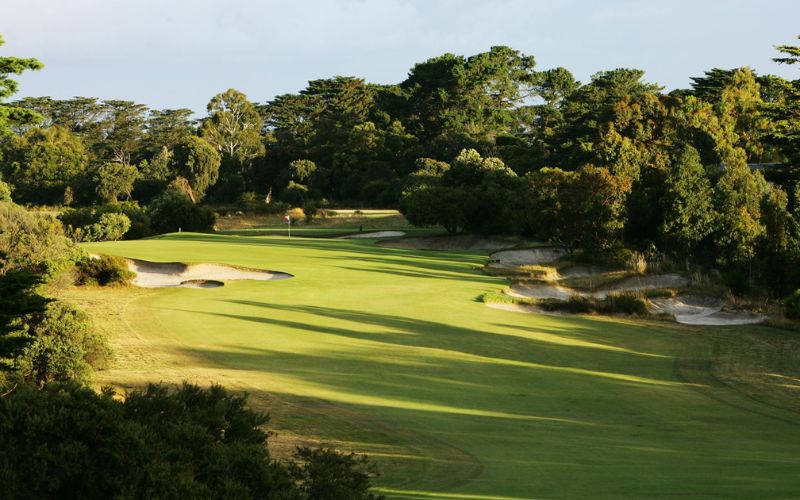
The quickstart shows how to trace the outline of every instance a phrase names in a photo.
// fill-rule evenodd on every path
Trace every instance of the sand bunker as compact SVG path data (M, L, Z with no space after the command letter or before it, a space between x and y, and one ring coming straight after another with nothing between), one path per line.
M537 265L551 263L567 253L565 249L558 247L544 247L537 248L514 250L506 250L493 253L490 257L488 267L515 267L527 265Z
M342 239L380 238L384 238L397 237L404 236L406 233L402 231L378 231L374 232L368 232L352 234L338 237Z
M454 235L423 237L413 237L381 242L379 244L386 247L406 249L425 250L458 251L463 250L496 250L513 247L516 244L517 240L498 237L488 237L471 234Z
M211 288L223 286L225 281L242 280L273 280L291 278L291 274L253 269L240 268L218 264L194 264L172 263L160 263L134 259L127 259L129 269L137 275L131 282L135 285L147 288L176 287L180 286L194 288Z
M746 311L726 310L724 300L714 297L690 295L680 295L675 297L649 299L648 304L649 312L655 314L668 314L673 316L678 323L693 325L742 325L759 323L765 320L767 316L751 313ZM573 289L553 283L537 282L518 282L513 284L507 292L509 296L522 298L568 300L574 296L602 299L613 293L633 292L658 289L677 288L688 285L689 281L686 277L676 274L661 274L627 278L605 289L601 289L591 292ZM542 312L538 307L527 305L514 304L502 309L523 312ZM577 273L591 272L592 270L577 269Z
M692 325L740 325L760 323L765 320L766 316L743 311L737 311L723 310L724 302L720 299L709 297L684 295L671 298L659 298L650 300L650 310L654 313L661 313L672 314L677 322Z
M520 282L512 285L507 293L511 296L524 298L568 300L572 295L583 295L585 294L569 288L551 284L541 283L530 283Z

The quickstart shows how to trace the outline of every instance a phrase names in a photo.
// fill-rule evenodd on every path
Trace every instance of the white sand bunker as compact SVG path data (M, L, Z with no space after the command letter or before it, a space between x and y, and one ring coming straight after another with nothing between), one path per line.
M537 248L514 250L507 250L496 252L491 255L488 263L489 267L514 267L528 265L537 265L551 263L567 253L565 249L558 247L544 247Z
M368 232L352 234L338 237L344 239L358 239L365 238L363 239L374 238L384 238L397 237L404 236L406 233L402 231L378 231L374 232Z
M650 300L650 312L672 314L677 322L692 325L715 325L719 326L730 325L742 325L759 323L765 320L766 316L743 311L735 311L723 310L724 302L720 299L709 297L685 295L672 298L659 298Z
M204 288L211 288L223 286L225 281L242 280L274 280L292 278L291 274L253 269L240 268L218 264L199 264L165 263L152 262L135 259L127 259L129 269L137 275L131 282L135 285L147 288L175 287Z
M420 237L413 237L383 242L379 243L383 246L394 248L422 250L457 251L466 250L496 250L513 247L517 241L512 239L499 237L489 237L472 234L460 234L455 235Z

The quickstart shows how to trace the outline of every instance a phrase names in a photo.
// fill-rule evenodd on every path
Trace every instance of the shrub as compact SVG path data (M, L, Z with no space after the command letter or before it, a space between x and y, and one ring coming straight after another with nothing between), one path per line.
M642 253L634 251L630 254L626 268L639 274L643 276L646 272L648 267L648 262L646 258Z
M266 444L269 434L261 428L268 420L267 415L247 409L246 397L230 393L218 385L205 389L187 384L176 390L154 385L130 392L125 399L116 399L110 389L98 394L91 389L72 384L54 383L40 390L23 383L10 394L0 399L0 423L15 432L0 432L0 448L3 459L0 475L4 498L251 498L268 499L366 500L377 498L369 493L369 470L364 459L327 450L298 449L296 464L285 464L270 457Z
M621 293L619 294L612 294L608 295L599 307L599 311L608 314L623 314L646 315L648 312L646 302L641 298L635 295L628 293Z
M566 311L574 314L589 313L594 312L596 308L594 301L590 298L577 295L573 295L568 300L548 299L543 299L538 301L538 305L543 309L549 311Z
M800 289L798 289L787 298L784 303L785 309L785 317L792 319L800 319Z
M151 222L152 229L157 233L164 233L181 231L208 231L214 228L215 218L214 213L205 208L195 205L187 195L174 188L169 188L152 202L146 209Z
M80 285L97 285L104 286L116 284L125 284L135 277L135 273L128 269L127 262L124 258L116 256L103 255L97 258L88 257L81 260L76 265L78 272L76 283Z
M331 499L376 500L382 497L370 493L370 476L376 475L374 467L370 464L365 456L358 456L352 453L348 454L342 454L330 449L299 447L295 454L296 461L290 468L291 475L300 486L304 498L315 499Z
M238 203L239 207L243 210L250 211L257 211L261 206L265 204L263 200L259 197L257 193L253 192L244 192L239 198Z
M127 216L121 213L103 213L99 218L97 222L86 227L81 236L83 241L115 241L121 239L131 226L131 221Z
M85 313L65 303L56 301L47 305L43 318L32 330L33 340L15 360L15 367L24 380L34 383L40 387L55 381L84 381L93 368L105 368L112 353L104 337L93 332L89 318Z
M0 202L2 201L11 202L12 200L11 194L12 190L11 186L0 178Z
M88 207L66 210L58 217L70 230L74 239L85 241L100 241L110 239L137 239L152 235L149 218L143 209L135 202L117 202L95 207ZM117 214L126 216L129 221L129 228L120 236L115 238L105 237L101 239L91 239L100 227L90 228L94 224L107 225L99 221L106 214Z
M314 201L309 201L304 205L303 209L305 216L305 222L311 222L318 211L318 206Z
M306 217L304 210L301 208L293 208L286 213L287 216L289 216L293 224L300 221L305 219Z

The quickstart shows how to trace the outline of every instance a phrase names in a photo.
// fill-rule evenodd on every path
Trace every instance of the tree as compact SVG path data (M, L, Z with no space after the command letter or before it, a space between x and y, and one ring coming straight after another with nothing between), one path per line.
M65 193L69 189L74 191L77 181L85 176L89 158L85 147L80 139L64 127L54 126L46 129L33 129L21 136L11 138L5 148L7 160L6 173L15 186L19 201L47 204L65 204Z
M145 136L148 108L144 105L129 101L115 100L102 101L102 117L97 125L103 133L100 141L94 144L97 156L101 161L118 163L125 166L135 163L133 156L138 152Z
M245 94L234 89L230 89L213 97L207 107L209 115L202 123L201 134L206 140L220 152L223 164L230 169L231 173L244 174L248 171L254 159L264 154L265 150L260 133L262 126L262 119L253 104L248 101Z
M44 280L41 275L28 269L7 268L4 255L0 252L0 295L3 299L0 303L0 371L7 371L13 368L15 359L31 340L29 333L29 321L41 316L50 300L40 294L39 289Z
M195 205L187 195L174 187L169 187L147 207L147 213L152 223L152 228L157 234L181 231L208 231L212 229L215 221L214 213L205 208Z
M96 192L100 199L106 202L116 202L120 196L124 196L130 201L134 183L139 175L137 168L132 165L121 163L108 163L103 163L103 164L96 168L93 178L96 186Z
M193 111L189 109L182 108L177 109L151 110L146 123L146 136L144 140L151 157L158 154L165 148L169 151L185 140L187 136L193 135L194 130L192 117Z
M214 147L202 138L194 136L187 136L176 146L173 157L174 171L187 180L190 187L189 195L194 203L203 198L208 188L212 186L217 182L221 161L221 157Z
M28 70L37 70L42 68L43 64L34 58L0 57L0 137L7 135L12 132L12 127L36 122L41 119L41 115L27 108L5 104L1 102L18 91L18 83L8 75L19 75ZM0 36L0 47L5 43L1 35Z
M666 178L664 195L662 199L663 220L661 231L665 240L680 255L687 257L691 255L694 248L712 231L715 218L713 205L711 200L712 192L711 184L700 161L700 156L696 149L690 146L686 146L675 161Z
M766 183L758 173L752 173L745 162L741 160L735 163L725 165L725 169L714 189L714 205L718 216L714 236L719 252L718 260L721 264L732 265L748 263L755 257L756 245L766 229L761 223L761 198L766 189Z
M292 180L303 183L308 182L317 169L316 165L312 160L300 159L292 161L289 165Z

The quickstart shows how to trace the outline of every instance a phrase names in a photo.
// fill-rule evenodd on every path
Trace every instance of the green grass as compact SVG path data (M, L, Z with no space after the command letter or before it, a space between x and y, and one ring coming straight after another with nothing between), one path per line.
M780 342L761 342L777 334L769 328L691 328L665 323L589 317L531 315L491 309L479 301L482 294L501 291L507 281L479 271L485 256L474 252L429 252L384 248L367 241L196 234L185 233L147 240L86 245L90 250L158 261L221 262L293 273L294 279L271 282L233 282L217 289L70 289L65 296L89 309L102 329L110 334L118 355L117 368L98 374L97 385L133 386L149 380L215 382L250 392L253 404L271 411L278 449L300 442L323 443L370 454L383 472L376 484L390 497L415 499L648 498L663 496L701 498L790 498L800 496L800 417L780 403L798 396L800 362L785 353L791 333L780 332Z

